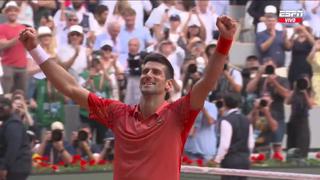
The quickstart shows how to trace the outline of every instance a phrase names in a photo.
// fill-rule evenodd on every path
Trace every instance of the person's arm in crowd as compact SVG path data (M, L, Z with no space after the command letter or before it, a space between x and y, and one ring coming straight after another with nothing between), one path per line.
M292 99L294 92L295 91L291 91L289 95L285 100L285 102L287 105L291 105L292 103Z
M156 38L158 42L162 42L160 41L164 40L164 24L169 21L168 12L164 12L164 14L162 14L162 16L161 20L159 24L155 24L153 30L154 28L154 33Z
M25 48L29 51L34 60L38 63L42 71L43 71L47 78L54 86L57 89L65 95L69 97L76 102L81 106L88 109L88 101L89 91L81 87L73 77L63 68L54 61L54 58L50 58L40 46L37 42L37 37L36 32L33 28L28 28L20 34L20 41L24 44Z
M205 41L206 39L206 29L204 23L201 19L199 15L198 11L196 11L196 15L198 20L200 23L200 35L199 35L202 41Z
M51 131L46 131L46 132L43 137L41 142L37 151L37 155L38 154L41 156L43 156L45 152L45 149L48 143L51 139Z
M211 116L206 108L204 107L202 110L203 113L205 118L206 119L208 124L210 125L215 123L216 122L215 118Z
M253 93L257 90L259 82L262 76L264 69L264 67L261 67L259 71L257 72L255 77L251 80L249 82L247 85L246 90L248 93Z
M288 39L287 30L284 26L283 33L284 49L287 50L291 50L292 46L292 42L291 41L289 37Z
M28 126L32 126L34 125L34 121L30 113L29 112L27 104L24 102L23 102L21 111L23 122Z
M60 19L58 19L62 22L66 21L67 17L66 16L66 8L64 4L64 1L60 1L60 7L59 5L60 9Z
M190 21L192 16L192 12L190 11L188 15L188 17L184 24L183 23L182 30L182 36L185 38L187 38L188 30L188 25Z
M86 154L88 156L89 160L94 160L95 159L92 152L90 147L88 143L89 142L83 141L79 141L79 144L80 146Z
M25 130L22 123L16 122L13 121L13 122L8 123L5 130L4 135L6 143L6 145L4 157L4 161L2 165L2 167L0 167L1 170L6 170L14 168L17 168L13 166L13 165L18 157L19 146L22 144L23 138L23 133Z
M273 118L271 114L269 104L268 106L261 108L261 111L264 115L267 120L269 125L272 132L274 132L278 129L278 125L277 121Z
M258 19L260 15L258 11L257 10L258 5L259 7L259 2L257 1L252 1L250 5L251 6L249 6L247 11L250 16L256 19Z
M260 43L260 47L259 47L262 52L263 52L267 51L274 41L276 37L276 31L277 30L273 29L271 30L270 31L270 35L268 39L261 44Z
M304 90L303 93L304 96L307 102L308 106L310 109L314 107L313 106L317 105L316 104L312 97L311 97L307 91L308 90Z
M71 163L73 158L69 152L65 149L64 145L63 140L55 142L52 143L53 147L57 150L62 159L65 164L69 164Z
M80 48L78 45L77 47L73 48L75 49L75 53L69 60L65 61L63 61L59 60L58 62L64 69L68 70L74 63L79 54Z
M223 160L225 156L228 152L231 143L232 133L233 135L233 130L231 125L228 121L224 120L222 120L221 123L221 129L220 140L220 144L218 149L217 154L214 161L217 163L219 163Z
M289 94L289 90L285 87L277 80L277 76L275 75L269 75L266 80L268 84L269 83L273 84L274 89L276 90L278 94L279 94L283 97L286 98Z
M237 83L230 73L230 71L228 70L224 70L224 74L230 84L232 88L236 93L240 93L242 89L242 85Z
M313 34L309 32L305 26L301 26L302 31L304 32L306 36L308 41L309 41L310 44L314 45L315 41L315 39L313 35L311 35Z
M320 40L317 40L314 45L312 49L307 58L307 60L309 63L310 64L314 64L315 62L315 56L316 52L320 50Z
M36 8L43 7L54 10L55 8L56 10L57 6L56 1L41 0L37 0L36 3L33 1L31 1L29 2L33 5L32 6Z
M0 50L4 50L13 46L18 42L18 37L14 37L16 38L13 38L9 40L4 39L0 39Z
M253 126L254 125L250 124L249 129L248 143L248 147L251 153L253 152L255 143L254 135L253 130Z
M237 24L234 20L226 16L222 16L217 19L217 26L220 32L220 36L218 42L217 47L214 53L210 58L208 64L202 77L193 87L191 91L190 103L192 109L202 109L204 102L207 97L208 93L214 88L223 70L224 64L226 63L226 59L229 51L232 44L233 38L237 28Z

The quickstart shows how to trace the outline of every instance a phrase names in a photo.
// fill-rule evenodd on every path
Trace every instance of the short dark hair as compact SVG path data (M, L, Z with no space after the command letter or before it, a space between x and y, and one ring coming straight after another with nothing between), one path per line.
M144 59L142 64L144 65L148 62L157 62L166 66L166 78L169 79L173 79L174 77L174 70L169 60L164 56L158 53L151 53L147 55L146 55Z
M95 9L95 11L94 11L96 15L99 15L106 11L109 11L109 8L107 6L103 5L98 5Z
M258 57L254 55L249 55L246 59L246 61L250 61L254 60L258 61Z
M229 109L231 109L239 107L241 101L241 97L240 94L231 92L228 92L223 95L224 105Z
M9 106L11 109L12 105L12 101L8 98L7 99L4 95L0 95L0 104L3 104Z
M126 16L136 16L136 12L133 8L129 7L131 8L125 8L121 15L125 17Z

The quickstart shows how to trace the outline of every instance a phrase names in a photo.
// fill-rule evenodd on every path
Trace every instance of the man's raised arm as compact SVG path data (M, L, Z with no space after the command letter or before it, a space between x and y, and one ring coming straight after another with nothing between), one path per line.
M203 107L204 102L207 97L209 92L214 88L223 70L224 64L226 63L226 59L233 40L233 37L236 31L236 26L237 22L229 17L225 16L222 16L217 19L217 26L219 30L220 35L215 53L210 57L209 56L209 61L204 74L202 78L193 86L191 93L191 97L190 104L193 109L199 109Z
M88 100L89 91L79 86L75 79L63 68L50 58L47 53L43 50L37 42L37 35L35 30L31 28L27 28L27 29L21 32L19 39L20 40L44 73L49 81L53 84L53 86L59 90L60 92L69 97L81 106L88 109L88 104L87 100Z

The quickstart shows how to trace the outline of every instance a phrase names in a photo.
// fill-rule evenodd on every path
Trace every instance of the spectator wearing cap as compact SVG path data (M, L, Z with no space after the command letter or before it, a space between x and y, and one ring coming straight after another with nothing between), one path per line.
M64 19L58 22L54 22L56 29L56 34L57 42L58 46L62 46L68 44L68 33L70 29L71 26L77 25L79 24L79 20L75 13L69 13L65 18L61 18Z
M119 100L119 89L118 85L117 80L118 75L123 74L123 68L120 62L119 63L119 58L118 54L112 52L113 43L111 40L107 40L103 42L101 47L100 48L101 52L101 56L103 67L104 74L108 75L108 77L110 80L111 93L111 97L109 98Z
M26 91L27 73L26 69L27 65L27 59L26 52L22 44L18 41L18 37L20 32L26 28L17 22L17 17L20 10L16 2L14 1L9 1L5 6L3 11L8 21L5 23L0 25L0 49L2 52L1 56L2 60L2 64L4 72L2 79L1 77L1 82L5 93L9 93L16 89L21 89Z
M125 26L121 28L120 35L119 33L121 48L120 54L128 54L128 41L133 38L138 38L140 42L140 50L142 50L149 46L153 44L153 40L151 36L150 32L147 28L143 27L140 27L136 26L135 20L136 14L135 10L131 8L127 8L123 13L123 17L125 21Z
M50 162L56 164L60 162L64 162L66 164L70 164L72 161L72 155L75 154L75 150L73 148L68 142L64 140L64 127L62 123L58 121L56 121L51 124L51 131L46 131L46 132L43 137L40 145L37 151L39 155L44 157L48 157L49 161Z
M210 4L210 1L208 0L197 0L196 3L196 8L197 8L199 12L199 16L203 23L205 21L204 26L206 30L206 36L205 43L208 44L211 40L212 42L214 32L217 32L218 30L217 26L216 28L216 23L218 16L215 12Z
M0 151L0 179L13 180L26 180L29 175L31 171L31 151L27 134L23 124L19 117L14 114L10 100L0 95L0 120L2 124L0 128L0 142L1 146Z
M273 60L277 67L283 67L285 64L285 50L289 50L290 44L286 31L279 31L276 29L277 17L275 14L268 13L270 14L265 14L265 22L267 29L261 32L257 33L256 40L256 44L258 48L259 55L259 59L262 60L269 57ZM259 63L263 64L263 61Z
M256 28L258 23L264 21L265 7L269 5L273 5L277 10L277 14L278 14L281 1L275 0L261 1L257 0L253 0L248 9L248 13L254 18L253 25L255 26L255 30Z
M263 17L261 17L261 23L260 21L257 25L256 32L261 32L267 29L265 22L266 18L266 17L271 16L277 16L277 11L276 7L272 5L269 5L265 7L264 12L265 13ZM277 22L275 26L276 30L281 31L283 30L283 28L282 24Z
M107 40L111 40L113 44L113 46L112 51L116 53L120 53L121 49L121 46L119 34L121 29L121 25L118 23L120 22L112 21L108 23L107 26L106 32L97 36L93 47L94 50L99 50L103 45L103 43Z
M83 72L88 66L88 63L86 47L83 46L83 42L84 38L83 29L80 25L75 25L70 27L68 34L68 44L64 46L58 47L58 57L62 64L64 68L68 70L77 80L79 75L79 74Z
M190 10L188 18L183 28L183 34L185 41L187 45L191 42L193 38L197 37L204 41L206 40L206 30L204 24L199 15L198 11L194 8Z

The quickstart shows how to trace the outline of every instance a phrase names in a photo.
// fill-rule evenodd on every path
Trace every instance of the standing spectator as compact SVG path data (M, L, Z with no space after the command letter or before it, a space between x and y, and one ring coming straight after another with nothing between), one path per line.
M33 27L34 27L34 23L33 19L34 13L33 15L33 10L30 4L27 0L19 0L21 1L17 1L16 0L17 4L21 10L19 13L17 21L20 24L22 24L26 26Z
M3 11L7 18L8 22L0 25L0 50L2 50L2 64L4 72L2 79L2 85L4 89L4 93L9 93L17 89L22 89L26 93L27 79L27 71L26 73L27 61L26 52L22 44L18 40L18 35L25 27L17 22L17 17L20 10L15 1L9 1L6 5Z
M278 68L279 67L283 67L285 64L285 50L290 48L289 47L289 40L288 40L286 31L280 31L276 30L276 26L277 18L275 14L267 14L263 17L265 17L265 23L267 27L268 28L264 31L258 33L256 39L256 43L259 51L260 59L261 60L271 57L274 61ZM263 64L263 62L260 63Z
M0 120L2 124L0 128L0 142L1 146L0 151L0 180L26 180L29 175L31 171L31 151L28 136L20 118L13 114L12 106L10 100L0 96Z
M205 42L206 40L206 31L205 26L199 15L198 11L194 8L190 10L188 18L185 24L184 23L183 31L184 37L187 45L196 37L200 38L201 40Z
M220 143L217 154L213 162L220 164L221 162L221 167L224 168L249 169L250 167L249 157L254 147L253 130L252 126L248 118L242 114L238 108L240 104L240 100L238 95L233 93L228 93L223 98L224 105L226 112L222 119L220 129ZM245 180L247 177L222 176L221 179L224 180Z
M291 113L288 125L287 126L287 133L288 137L287 142L287 149L294 148L299 148L299 155L298 153L299 158L307 158L309 150L310 142L310 138L309 115L309 109L311 109L314 103L311 95L312 91L310 81L308 75L300 75L300 78L295 81L295 86L293 90L287 100L287 103L291 105Z
M55 11L58 5L58 1L39 0L38 0L36 1L29 1L33 8L33 12L34 16L33 15L34 21L35 28L40 26L40 23L41 17L46 16L52 16L54 11Z
M307 58L308 61L312 68L313 72L312 82L313 90L315 93L314 98L317 105L320 105L320 40L317 40L314 45L310 53Z
M289 88L289 84L287 79L276 75L275 72L275 68L276 66L272 60L272 59L267 60L262 67L256 75L254 79L253 79L248 83L247 88L248 93L255 93L258 97L262 97L266 94L271 97L272 102L270 106L271 113L272 117L277 121L278 125L277 130L273 132L271 141L273 146L273 158L281 161L284 159L281 153L282 149L281 145L285 131L285 121L284 102L285 98L289 95L288 88Z
M60 47L65 45L68 44L68 33L70 29L71 26L77 25L79 24L79 20L75 13L71 13L66 17L61 19L64 19L60 21L59 20L58 24L54 22L56 29L56 37L57 45L60 46Z
M107 28L105 33L101 34L100 35L96 37L95 43L93 47L94 50L98 50L105 44L103 44L104 42L109 40L112 42L113 46L112 50L116 53L120 53L121 49L121 46L119 34L121 29L121 27L120 23L115 21L112 21L107 24Z
M308 27L302 25L300 26L296 26L294 29L294 33L290 39L290 46L289 46L292 51L291 62L289 67L288 78L290 84L290 88L293 89L294 85L294 83L302 74L306 74L310 77L312 77L312 70L310 65L307 61L307 57L310 52L315 41L314 38L311 33L311 29Z
M314 36L319 38L320 36L320 2L318 1L303 1L304 7L305 7L305 11L310 18L309 23L310 21L310 27L312 28Z

